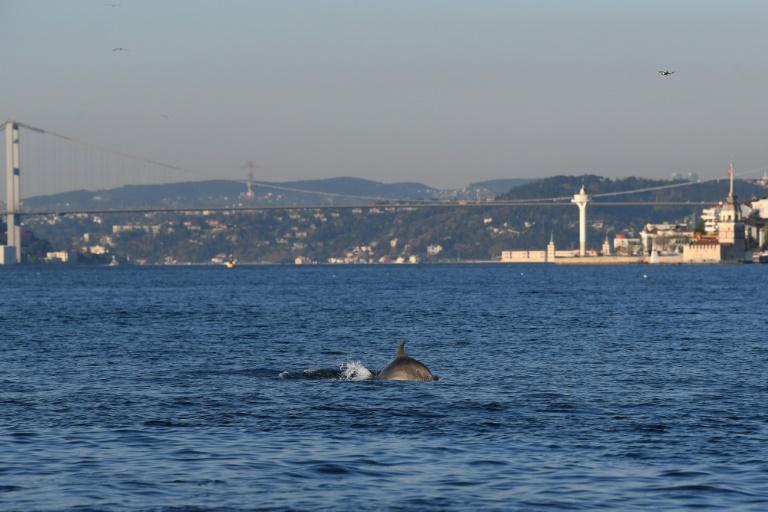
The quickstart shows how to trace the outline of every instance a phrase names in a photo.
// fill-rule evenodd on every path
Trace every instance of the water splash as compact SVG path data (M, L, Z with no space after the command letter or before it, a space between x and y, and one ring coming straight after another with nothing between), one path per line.
M357 380L367 380L372 378L372 372L365 367L360 361L351 361L343 363L340 367L341 374L340 379L359 381Z

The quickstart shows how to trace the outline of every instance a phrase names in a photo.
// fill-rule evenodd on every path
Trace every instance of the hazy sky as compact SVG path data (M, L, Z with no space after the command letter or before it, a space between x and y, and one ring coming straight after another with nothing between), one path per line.
M244 161L257 161L257 179L284 180L354 175L384 181L414 180L445 188L483 179L589 172L611 176L667 177L673 172L696 172L706 177L724 172L732 156L738 172L768 167L768 57L768 1L756 1L421 0L351 1L297 0L253 1L129 0L58 1L0 0L0 115L116 149L183 166L210 170L210 177L245 176ZM656 70L675 69L677 74L663 79Z

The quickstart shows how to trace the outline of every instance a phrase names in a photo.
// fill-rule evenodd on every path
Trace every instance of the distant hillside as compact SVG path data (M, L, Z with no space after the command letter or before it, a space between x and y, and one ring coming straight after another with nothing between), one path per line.
M523 184L528 183L529 179L497 179L471 183L465 187L457 189L438 190L434 197L442 200L478 200L483 201L493 199L499 195L508 191L513 187Z
M189 182L154 185L130 185L112 189L92 191L88 190L79 190L44 196L36 196L24 199L24 207L29 210L44 209L72 209L127 208L172 207L182 205L193 207L206 206L225 206L245 191L245 185L234 181L213 180L211 181Z
M656 180L634 177L612 179L594 175L584 175L580 176L556 176L533 181L515 187L504 194L500 195L498 199L532 199L562 197L570 198L584 184L586 191L594 197L602 194L686 184L685 180ZM709 181L671 188L621 195L614 198L608 197L602 200L623 201L717 201L724 199L728 191L728 181L725 179L716 181ZM768 191L748 181L736 180L734 184L735 193L743 200L765 196ZM595 201L600 201L601 197L595 197Z
M337 194L343 194L391 199L406 199L415 200L432 198L438 190L421 183L413 182L383 183L365 179L350 177L339 177L319 180L306 180L290 182L278 182L273 184L277 186Z
M499 179L470 183L467 188L470 189L484 189L497 196L505 193L514 187L517 187L533 181L529 179L511 178L509 179Z
M120 257L159 263L167 260L203 263L217 255L233 254L241 261L287 263L299 256L319 261L342 258L358 261L376 261L416 255L426 261L448 261L498 258L503 249L543 249L552 234L559 249L576 248L578 240L578 209L570 204L543 207L495 206L489 203L471 208L374 209L287 213L277 210L256 214L126 214L101 216L97 222L93 217L63 216L54 222L42 217L25 218L25 228L45 243L37 244L36 254L43 253L44 244L58 249L82 247L95 241L109 246L111 253ZM723 180L618 196L597 197L587 211L588 248L599 248L606 236L613 237L618 231L639 233L646 224L666 221L686 223L692 227L701 214L702 206L598 206L597 201L649 200L654 201L704 201L714 204L726 197L729 183ZM588 192L594 195L647 188L675 186L685 182L631 178L615 180L591 175L553 177L518 185L503 195L502 199L534 199L552 197L571 197L584 182ZM232 198L241 193L242 184L229 182L211 182L206 184L175 184L164 189L137 187L115 189L114 194L130 194L133 201L143 199L149 202L196 194L200 201L214 193ZM737 180L736 191L744 199L768 195L768 190ZM140 227L114 231L113 225L139 225ZM369 190L387 191L374 183ZM339 187L327 190L364 190ZM329 185L302 183L303 187ZM83 200L92 200L93 193L87 193ZM83 233L89 233L88 242L83 239Z
M420 183L393 183L389 184L358 178L343 177L318 180L253 184L253 198L246 197L247 186L245 182L225 180L215 180L149 185L129 185L113 189L93 191L80 190L51 195L24 198L24 207L29 210L52 209L92 209L201 207L209 207L277 205L332 205L355 204L376 198L395 200L421 200L435 197L437 190Z

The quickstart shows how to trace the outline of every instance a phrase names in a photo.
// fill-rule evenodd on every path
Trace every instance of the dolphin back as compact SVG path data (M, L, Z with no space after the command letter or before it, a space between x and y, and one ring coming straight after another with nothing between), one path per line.
M382 380L417 381L433 381L435 379L430 370L421 362L408 356L405 351L405 342L403 341L400 345L396 356L394 360L378 374L377 379Z

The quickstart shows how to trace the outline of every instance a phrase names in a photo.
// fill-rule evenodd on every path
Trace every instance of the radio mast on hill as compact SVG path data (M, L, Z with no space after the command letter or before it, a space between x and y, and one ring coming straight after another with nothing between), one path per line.
M253 171L259 166L252 160L250 160L245 163L244 167L249 169L247 185L247 190L244 196L248 199L253 199L255 196L252 186L253 182L254 173Z

